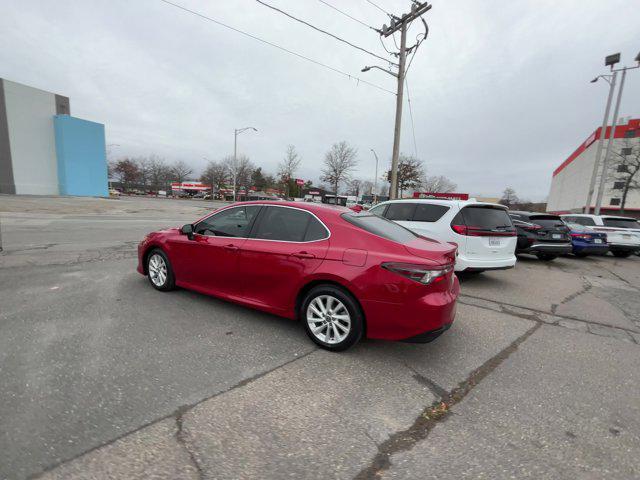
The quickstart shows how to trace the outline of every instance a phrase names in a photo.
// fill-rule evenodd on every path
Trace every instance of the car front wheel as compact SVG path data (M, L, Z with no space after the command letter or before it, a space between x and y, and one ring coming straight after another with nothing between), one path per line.
M631 254L631 252L625 251L612 251L613 255L620 258L626 258L630 256Z
M305 296L299 312L307 333L312 340L322 348L333 351L342 351L348 349L361 339L364 329L364 322L362 313L359 306L352 296L342 289L332 285L320 285L311 289Z
M153 287L161 291L167 291L172 290L175 286L175 277L168 258L164 252L158 249L153 249L147 256L147 270L149 280Z

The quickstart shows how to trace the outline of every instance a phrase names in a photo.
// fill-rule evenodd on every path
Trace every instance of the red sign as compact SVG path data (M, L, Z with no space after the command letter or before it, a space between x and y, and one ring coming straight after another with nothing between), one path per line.
M302 186L300 185L304 185L304 180L302 179L296 179L296 184Z
M211 190L211 186L200 183L192 182L184 182L180 183L178 182L174 182L170 184L173 191L189 190L206 191Z
M413 192L413 198L442 198L462 200L469 200L469 194L465 193L452 193L454 192L449 193L429 192Z

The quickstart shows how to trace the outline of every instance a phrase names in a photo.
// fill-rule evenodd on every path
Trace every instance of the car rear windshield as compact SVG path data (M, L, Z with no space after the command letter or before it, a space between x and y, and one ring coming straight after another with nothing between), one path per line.
M461 209L462 216L466 225L487 229L504 228L513 226L512 222L505 209L491 206L468 206Z
M536 215L529 218L530 222L539 225L543 227L550 228L562 226L566 226L562 220L559 216L547 215Z
M615 218L603 218L603 222L604 226L611 227L623 228L640 229L640 224L637 220L633 219Z
M401 226L394 222L378 216L370 214L364 214L346 213L341 215L346 221L368 232L386 239L399 243L404 244L416 239L418 236L411 231Z

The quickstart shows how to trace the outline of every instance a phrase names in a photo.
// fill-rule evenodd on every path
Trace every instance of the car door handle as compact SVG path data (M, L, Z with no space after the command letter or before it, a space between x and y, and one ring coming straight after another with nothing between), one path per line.
M315 255L312 254L305 251L301 251L303 252L299 252L292 254L295 257L300 258L311 259L315 258Z
M227 250L236 251L240 248L238 246L231 244L227 245L226 245L223 247Z

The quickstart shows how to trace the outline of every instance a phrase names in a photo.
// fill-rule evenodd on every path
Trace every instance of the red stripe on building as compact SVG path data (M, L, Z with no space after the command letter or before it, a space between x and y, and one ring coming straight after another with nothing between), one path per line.
M593 143L598 139L599 141L602 130L600 126L596 131L591 134L561 165L554 170L553 175L554 177L564 169L568 165L571 163ZM618 125L615 130L614 139L620 138L624 138L625 134L628 130L635 130L640 128L640 119L632 119L625 125ZM605 139L610 138L611 126L606 126Z

